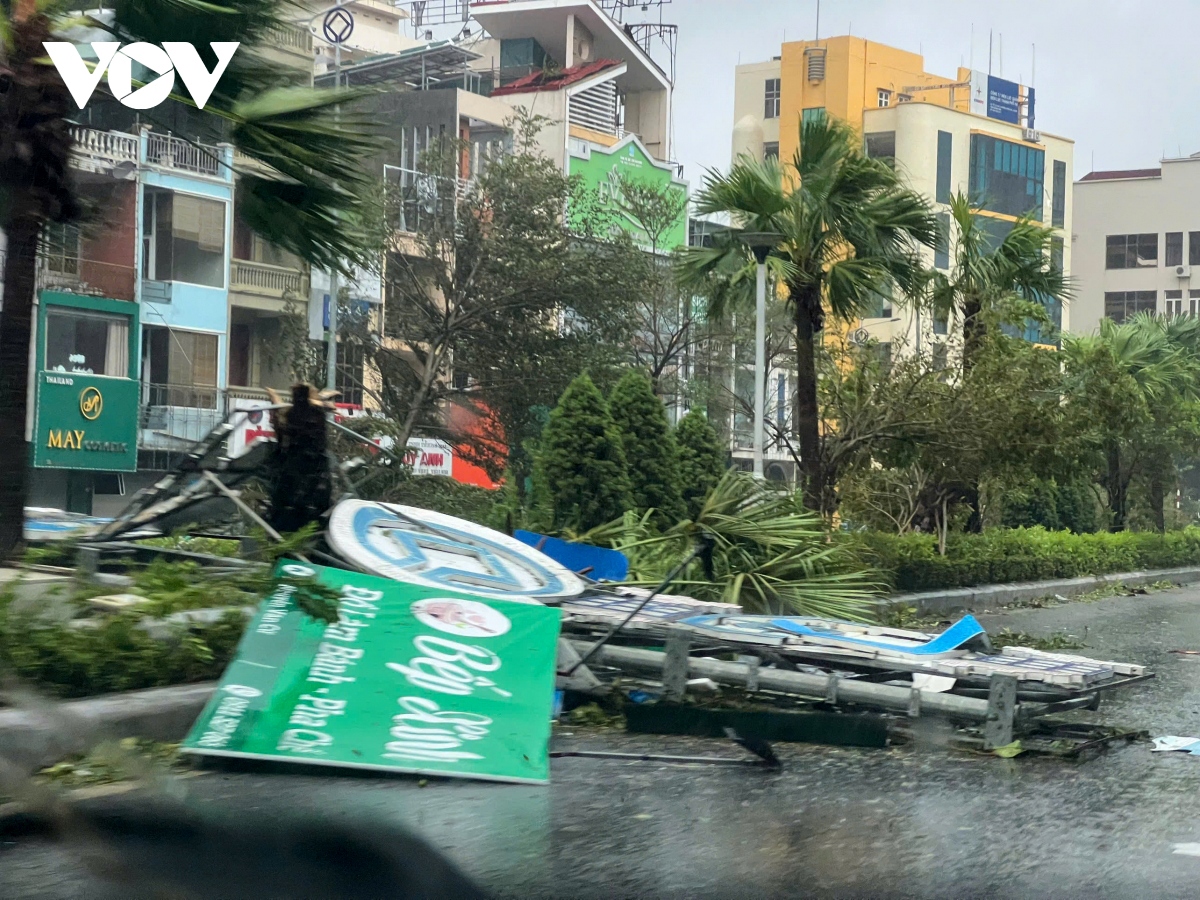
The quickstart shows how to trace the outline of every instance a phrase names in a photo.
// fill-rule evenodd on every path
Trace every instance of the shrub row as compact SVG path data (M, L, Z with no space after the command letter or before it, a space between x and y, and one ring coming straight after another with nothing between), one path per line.
M935 536L923 534L896 535L879 533L860 533L849 536L863 563L877 569L889 585L899 591L932 590L990 584L1088 576L1194 565L1200 565L1200 528L1193 527L1164 534L1133 532L1078 534L1034 528L993 529L980 534L953 534L948 537L945 557L938 554Z

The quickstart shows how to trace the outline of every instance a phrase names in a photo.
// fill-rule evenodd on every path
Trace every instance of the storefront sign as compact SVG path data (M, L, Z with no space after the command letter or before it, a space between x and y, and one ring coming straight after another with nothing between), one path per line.
M284 562L276 574L297 577L315 576L341 593L338 622L327 626L300 613L293 600L294 588L285 581L266 599L244 636L220 685L183 744L184 752L200 755L259 758L320 765L543 784L549 779L548 752L560 612L543 606L490 600L328 568Z
M461 590L496 599L554 602L583 593L586 584L570 570L536 550L507 535L452 516L413 507L348 499L337 504L331 515L326 534L330 546L353 566L388 578L437 589Z
M38 372L33 463L34 467L105 471L135 471L137 466L138 382L128 379L74 373Z
M270 418L270 400L233 399L234 427L227 441L227 451L230 458L238 458L254 445L263 441L274 441L277 437Z
M635 136L630 135L609 149L588 143L582 152L573 150L570 160L570 175L580 179L584 187L597 193L600 206L613 217L618 227L629 233L639 246L649 250L652 241L641 225L624 210L623 184L628 181L677 192L681 199L687 198L688 184L675 177L675 167L654 160ZM687 215L686 204L681 203L678 219L659 238L657 252L668 253L687 244Z

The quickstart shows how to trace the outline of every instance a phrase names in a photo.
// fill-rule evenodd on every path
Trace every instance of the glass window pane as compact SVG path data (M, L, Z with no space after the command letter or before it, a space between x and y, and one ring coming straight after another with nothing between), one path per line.
M1125 321L1125 292L1105 292L1104 296L1105 310L1105 316L1118 324Z
M1189 232L1188 237L1188 243L1189 265L1200 265L1200 232Z
M768 119L778 118L780 114L781 79L767 79L765 82L764 99L765 97L764 110L764 117Z
M1122 235L1109 235L1106 239L1106 269L1118 269L1126 267L1126 237Z
M994 212L1015 216L1030 214L1036 219L1042 219L1043 171L1044 151L1025 147L987 135L973 134L971 138L971 169L967 178L972 199L976 204Z
M1143 234L1137 236L1137 265L1142 266L1153 266L1157 265L1158 255L1158 234Z
M128 336L129 320L121 317L87 313L81 311L57 309L47 314L44 367L48 371L69 372L104 375L114 377L128 377Z
M868 157L882 159L894 163L896 152L896 133L892 131L871 133L864 135L865 152Z
M1053 227L1064 227L1065 223L1066 168L1066 161L1056 160L1053 163L1052 212L1052 219L1051 223Z
M936 202L943 203L949 203L952 189L952 181L951 177L953 136L950 132L939 131L937 138L937 160L935 198Z
M225 203L183 194L175 194L173 198L172 217L172 269L171 280L223 288L225 281L224 251L225 247Z
M934 267L943 270L949 269L950 265L949 249L950 233L950 217L948 213L937 213L939 235L934 248Z
M1173 233L1167 233L1165 237L1165 259L1164 261L1166 266L1174 266L1181 265L1183 261L1183 236L1182 232L1175 232Z

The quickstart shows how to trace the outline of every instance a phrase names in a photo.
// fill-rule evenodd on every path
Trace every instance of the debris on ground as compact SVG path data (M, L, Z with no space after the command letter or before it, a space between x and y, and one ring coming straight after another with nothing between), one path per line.
M1154 744L1151 752L1185 751L1192 755L1200 756L1200 738L1166 735L1153 738Z

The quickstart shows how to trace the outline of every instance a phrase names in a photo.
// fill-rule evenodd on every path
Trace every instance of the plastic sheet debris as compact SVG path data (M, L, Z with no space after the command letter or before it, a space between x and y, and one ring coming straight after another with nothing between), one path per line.
M1200 843L1177 843L1173 845L1173 854L1178 855L1183 855L1196 857L1200 857Z
M956 685L956 678L922 673L913 673L911 680L913 688L923 691L933 693L942 693L950 690Z
M1200 738L1167 735L1153 738L1154 746L1151 752L1185 751L1192 755L1200 756Z
M588 544L568 541L524 530L517 530L512 533L514 538L553 559L572 571L595 581L621 582L627 578L629 569L628 558L621 552Z

